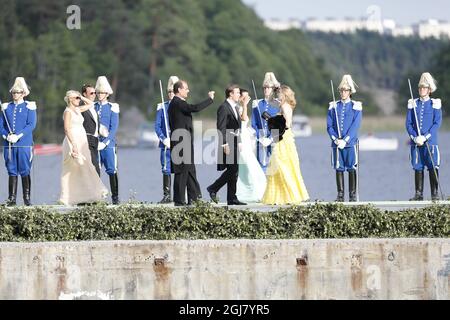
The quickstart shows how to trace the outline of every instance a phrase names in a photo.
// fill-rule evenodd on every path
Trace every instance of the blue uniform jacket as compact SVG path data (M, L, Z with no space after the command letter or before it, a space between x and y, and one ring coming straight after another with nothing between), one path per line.
M268 122L261 117L266 110L270 115L272 117L279 113L279 108L273 106L268 103L265 99L257 100L257 103L252 109L251 123L252 127L255 131L258 139L265 137L270 137L271 135L270 131L268 127Z
M111 103L109 102L103 105L96 101L95 105L95 109L99 116L99 123L107 128L109 135L105 137L101 135L99 137L99 141L105 143L107 146L107 148L114 148L116 145L116 136L119 124L119 115L120 111L118 103Z
M338 129L338 124L336 123L336 108L339 121L339 127L341 135L341 139L344 139L347 143L346 147L354 146L358 141L358 132L362 118L362 103L357 101L350 100L345 103L341 100L336 103L336 107L335 109L334 102L330 102L327 118L327 131L332 141L331 144L332 147L338 147L333 141L339 138Z
M168 137L170 137L170 130L168 118L168 109L170 101L166 101L165 103L164 101L164 107L163 109L161 102L157 107L157 111L155 121L155 131L160 141L159 146L159 148L164 149L165 145L161 142Z
M17 135L23 134L16 144L13 144L18 147L27 146L33 146L33 130L35 129L37 121L36 103L34 102L24 101L23 103L16 105L12 102L2 104L1 107L4 112L0 116L0 133L4 140L4 146L8 146L8 142L6 138L10 132L8 126L9 125L13 133ZM4 117L5 113L8 123L7 125Z
M406 121L406 129L411 139L410 141L410 145L415 145L413 139L419 135L418 133L414 109L416 106L416 110L420 131L420 133L425 136L431 145L438 145L438 129L440 128L442 120L441 101L440 99L429 99L425 101L419 99L411 100L408 103L408 111Z

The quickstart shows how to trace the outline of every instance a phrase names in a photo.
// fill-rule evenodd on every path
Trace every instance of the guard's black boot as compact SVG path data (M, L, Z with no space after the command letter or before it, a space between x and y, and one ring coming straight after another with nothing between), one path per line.
M16 205L17 187L18 181L18 177L16 176L9 176L9 182L8 186L9 194L8 199L6 203L7 206L14 206Z
M338 202L344 202L344 172L336 171L336 177L337 191L338 193L337 197L335 201Z
M424 172L422 171L415 171L415 196L409 200L412 201L423 201L423 196L424 176Z
M353 171L349 171L349 201L352 202L356 202L357 200L356 194L357 188L357 175L355 170Z
M158 203L162 204L171 203L171 176L169 175L163 175L163 197L161 201Z
M30 195L31 191L31 180L30 176L26 176L22 177L22 183L23 195L24 205L27 206L31 206L31 199Z
M430 170L429 173L430 186L431 194L431 198L433 201L440 200L438 194L438 188L439 184L438 183L439 173L437 168L436 171L437 176L435 175L434 170Z
M109 176L110 180L110 185L112 197L112 204L114 205L118 205L119 203L118 181L118 177L117 173L114 174Z

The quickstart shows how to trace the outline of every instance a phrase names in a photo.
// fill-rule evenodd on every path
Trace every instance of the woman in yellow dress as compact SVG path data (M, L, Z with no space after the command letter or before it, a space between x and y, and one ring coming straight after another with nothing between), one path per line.
M286 130L279 142L275 143L269 165L266 172L267 180L267 184L262 203L274 205L295 204L308 200L309 196L300 171L300 162L295 143L294 135L290 129L292 123L293 111L296 105L295 94L290 87L283 85L280 88L279 97L281 104L281 115L286 119Z

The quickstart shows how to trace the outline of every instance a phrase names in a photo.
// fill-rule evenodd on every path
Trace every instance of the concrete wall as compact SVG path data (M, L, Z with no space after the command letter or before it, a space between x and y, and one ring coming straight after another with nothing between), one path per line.
M171 241L124 241L61 243L42 243L32 244L0 243L0 299L450 299L450 239L366 239L362 240L303 240Z

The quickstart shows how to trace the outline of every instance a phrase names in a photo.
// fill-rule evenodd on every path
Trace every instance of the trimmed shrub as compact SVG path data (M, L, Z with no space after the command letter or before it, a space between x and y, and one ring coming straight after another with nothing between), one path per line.
M442 206L436 205L421 209L414 209L399 211L383 211L371 206L363 206L351 207L340 204L312 204L308 206L295 206L287 208L281 208L273 212L257 212L246 210L229 209L225 207L213 207L205 202L192 207L182 208L173 208L138 205L124 205L113 207L102 205L80 207L68 213L61 213L51 209L36 207L29 208L19 207L13 209L0 207L0 241L7 242L79 241L96 240L146 240L205 239L315 239L344 238L447 238L450 234L450 206Z

